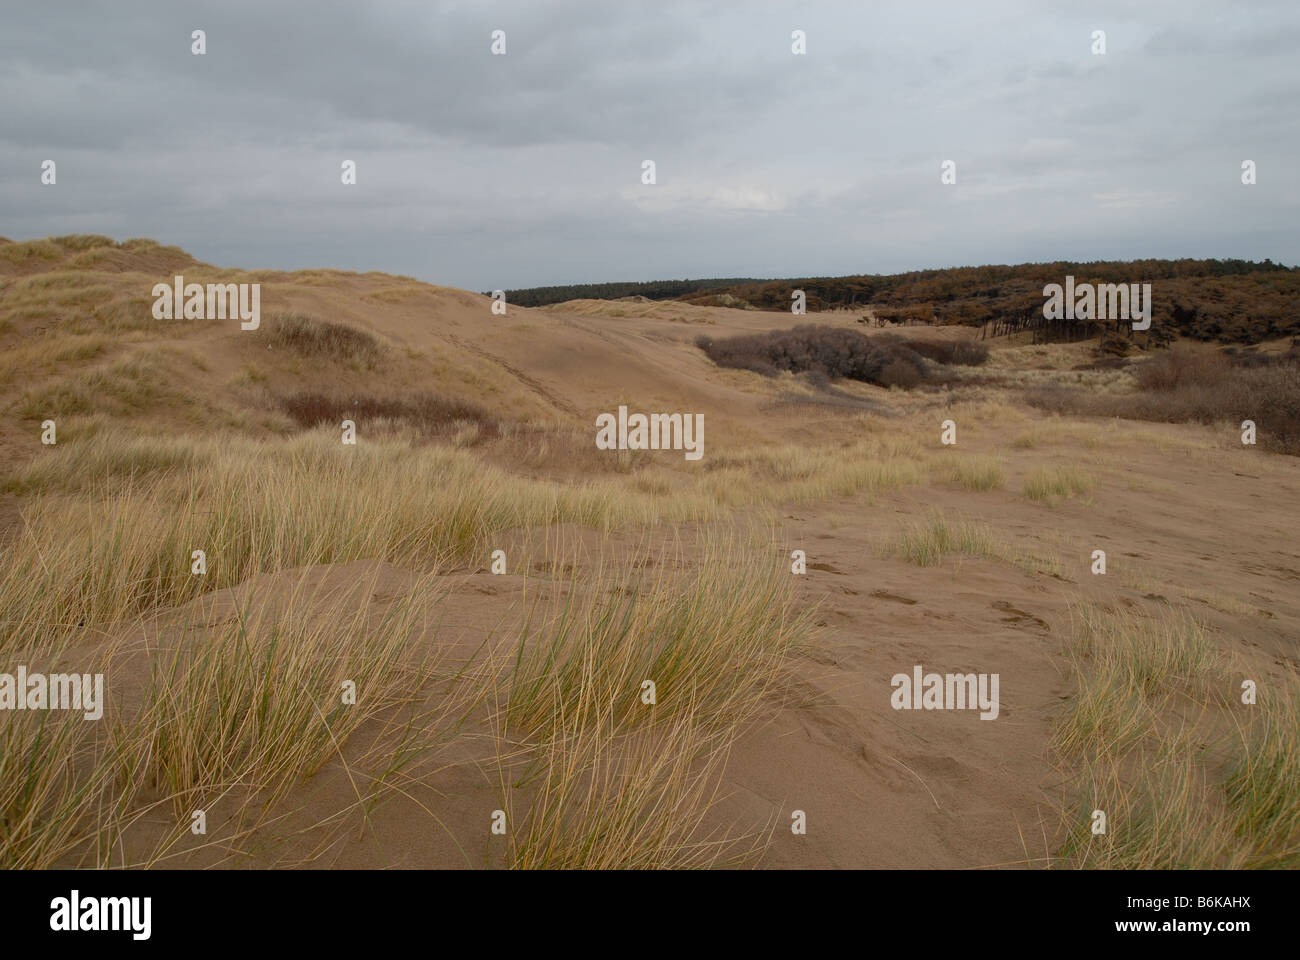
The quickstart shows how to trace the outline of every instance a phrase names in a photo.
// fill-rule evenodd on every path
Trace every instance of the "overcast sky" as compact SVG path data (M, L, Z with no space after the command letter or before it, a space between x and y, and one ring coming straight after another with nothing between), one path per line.
M929 2L675 2L671 0L373 2L6 2L0 8L0 234L17 240L72 232L151 237L225 267L379 269L466 289L688 277L833 275L1023 261L1198 257L1300 260L1300 2L1014 0ZM357 161L357 185L340 183L342 161ZM39 182L45 159L57 161L57 185ZM1257 185L1241 184L1241 161L1257 163ZM491 32L506 31L506 55L491 55ZM655 161L657 184L641 184L642 160ZM956 185L939 182L944 160L956 162ZM206 31L207 54L190 53L195 29ZM806 33L807 55L791 53L793 30ZM1094 30L1105 30L1106 55L1092 54Z

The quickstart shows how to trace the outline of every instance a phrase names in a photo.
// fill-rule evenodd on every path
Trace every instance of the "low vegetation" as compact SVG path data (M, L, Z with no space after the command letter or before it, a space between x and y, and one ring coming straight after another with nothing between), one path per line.
M1096 482L1092 476L1079 468L1071 467L1044 467L1034 469L1026 478L1024 484L1025 495L1032 501L1053 506L1061 500L1073 497L1090 495L1095 488Z
M981 363L988 351L926 341L913 341L891 336L869 337L854 330L828 326L802 325L787 331L776 331L717 340L703 335L694 342L719 366L750 370L770 377L782 372L815 374L832 379L844 378L884 386L913 387L934 376L933 368L922 352L943 362Z
M361 430L378 420L406 426L424 435L434 435L460 429L467 425L477 425L481 437L495 436L500 427L498 420L476 404L425 393L407 397L391 397L363 394L300 392L282 398L281 405L285 413L301 427L308 428L329 424L337 428L344 419L351 419Z
M743 834L706 833L702 823L715 798L727 751L767 696L787 696L786 656L809 639L814 610L795 610L792 579L776 553L743 548L733 541L708 544L696 574L673 574L665 556L651 561L659 572L648 576L641 564L607 582L602 571L548 617L529 616L520 635L503 719L504 739L530 745L526 755L540 774L527 793L532 805L510 819L522 826L511 833L509 863L514 867L617 868L698 867L744 861L761 847L761 823ZM504 810L518 809L520 791L503 771Z
M1005 484L1005 476L1000 463L995 457L952 457L943 459L936 468L937 475L948 482L956 484L968 490L984 492L999 488Z
M1071 650L1076 674L1077 691L1055 730L1055 744L1068 773L1065 841L1060 851L1066 865L1091 868L1140 869L1293 868L1300 864L1300 771L1294 746L1300 736L1300 679L1293 675L1269 681L1255 705L1242 705L1240 677L1218 653L1204 625L1185 614L1165 609L1146 614L1120 613L1086 605L1077 610ZM1095 810L1106 815L1105 833L1094 832Z
M334 836L348 824L365 828L367 812L385 797L406 795L423 774L446 767L449 747L470 767L500 772L500 804L512 826L499 865L520 868L707 866L749 860L763 845L763 823L705 830L728 751L767 696L785 697L786 656L809 638L812 611L793 609L793 583L775 551L732 540L711 543L704 566L691 573L661 554L613 571L602 565L564 580L558 618L524 610L504 629L515 636L516 650L481 649L473 663L446 663L436 642L442 600L437 576L425 576L395 596L378 600L376 574L334 579L320 566L191 603L160 621L143 648L115 633L89 655L93 669L114 678L143 655L151 664L149 684L112 704L112 724L89 724L67 711L19 715L0 729L1 865L7 868L64 866L164 866L183 856L215 864L267 850L263 831L279 822L288 792L327 766L345 779L355 800L338 809L316 800L308 829ZM207 836L190 836L190 812L199 804L210 813ZM47 635L32 636L29 658L59 657ZM646 678L657 681L652 703L646 700ZM430 809L430 830L446 829ZM46 763L52 749L66 762Z
M286 349L305 357L322 358L343 362L364 370L372 369L379 361L381 354L381 344L373 334L346 324L320 320L300 314L288 313L273 316L264 321L264 335L269 347Z
M950 519L938 513L932 513L925 521L908 523L899 534L893 550L904 559L919 566L938 566L949 554L989 559L1001 559L1006 551L998 542L991 527L986 524L959 519Z
M1173 423L1194 422L1223 427L1226 433L1238 436L1246 419L1256 424L1256 443L1263 449L1300 456L1300 354L1294 349L1281 353L1221 353L1177 347L1145 361L1136 371L1136 391L1124 394L1099 394L1062 387L1039 389L1025 395L1030 404L1055 413L1111 417Z

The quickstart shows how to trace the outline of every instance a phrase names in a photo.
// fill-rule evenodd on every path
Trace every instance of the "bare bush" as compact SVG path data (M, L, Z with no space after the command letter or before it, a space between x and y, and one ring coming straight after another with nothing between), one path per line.
M1192 355L1178 350L1149 361L1138 373L1139 392L1126 395L1099 395L1058 387L1041 389L1027 393L1024 399L1033 406L1058 414L1078 414L1174 423L1191 422L1218 424L1226 422L1236 425L1247 419L1255 421L1259 446L1278 452L1300 456L1300 363L1283 353L1274 361L1247 366L1235 366L1221 354Z
M478 426L475 442L498 436L500 423L484 409L473 404L429 394L421 394L410 397L383 397L368 395L325 394L317 392L302 392L283 398L281 404L286 413L302 427L312 427L322 424L339 425L345 418L360 423L364 420L385 420L403 423L425 434L463 432L469 423Z
M846 378L881 385L913 386L925 380L929 371L926 360L899 339L870 338L853 330L826 326L802 325L790 330L748 335L717 340L702 335L695 343L719 366L751 370L771 377L779 372L818 373L832 379Z
M904 338L891 334L885 334L876 340L888 339L900 343L907 348L934 362L949 365L979 366L985 363L989 355L988 345L972 341L958 340L938 340L919 338Z
M1219 383L1226 374L1230 366L1229 359L1219 353L1197 352L1189 349L1175 347L1148 360L1137 369L1136 377L1139 388L1148 391L1169 391L1180 387L1198 385L1207 386Z

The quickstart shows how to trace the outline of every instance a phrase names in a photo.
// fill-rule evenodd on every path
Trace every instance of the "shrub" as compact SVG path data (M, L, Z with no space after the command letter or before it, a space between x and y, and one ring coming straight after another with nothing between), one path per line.
M463 429L468 422L479 425L478 440L499 435L499 425L488 411L473 404L429 394L421 394L406 398L302 392L281 399L283 410L300 426L308 428L323 424L339 425L344 418L359 422L367 418L382 418L403 422L427 434L432 434Z
M1217 385L1227 373L1230 367L1229 360L1220 353L1203 353L1185 349L1173 348L1148 360L1137 369L1136 376L1139 389L1166 391L1173 390L1181 386L1201 385L1206 386Z
M880 385L888 387L896 386L906 389L910 389L918 385L922 378L921 372L914 366L901 359L892 359L880 372L878 379Z
M978 366L986 362L989 355L988 345L972 341L953 340L906 339L887 334L876 340L886 339L899 342L912 351L934 362L950 365Z
M1236 425L1249 418L1257 424L1259 446L1279 452L1300 456L1300 364L1286 354L1275 355L1276 360L1250 360L1247 365L1232 366L1231 358L1218 354L1190 355L1177 350L1149 361L1139 373L1139 393L1124 395L1095 395L1058 387L1041 389L1025 394L1028 404L1059 414L1078 414L1174 423L1195 422L1213 425L1227 422Z
M926 360L899 340L882 338L874 339L852 330L826 326L802 325L787 331L776 331L717 340L704 336L697 338L696 344L719 366L750 370L769 376L782 372L818 372L830 378L845 378L886 386L893 384L907 387L914 386L926 378L928 371Z

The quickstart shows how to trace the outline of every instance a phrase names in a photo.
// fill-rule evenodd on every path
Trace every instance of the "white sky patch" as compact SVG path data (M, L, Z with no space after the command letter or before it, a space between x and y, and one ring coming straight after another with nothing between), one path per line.
M1106 193L1093 193L1092 197L1101 207L1109 209L1143 209L1167 207L1178 202L1179 198L1176 194L1165 192L1115 191Z
M768 212L784 210L788 204L786 198L778 192L750 186L734 187L723 186L713 189L709 199L710 205L719 209L764 211Z
M786 209L790 202L783 193L757 186L691 183L678 183L627 186L619 194L644 211L662 213L673 211L712 209L726 211L778 212Z

